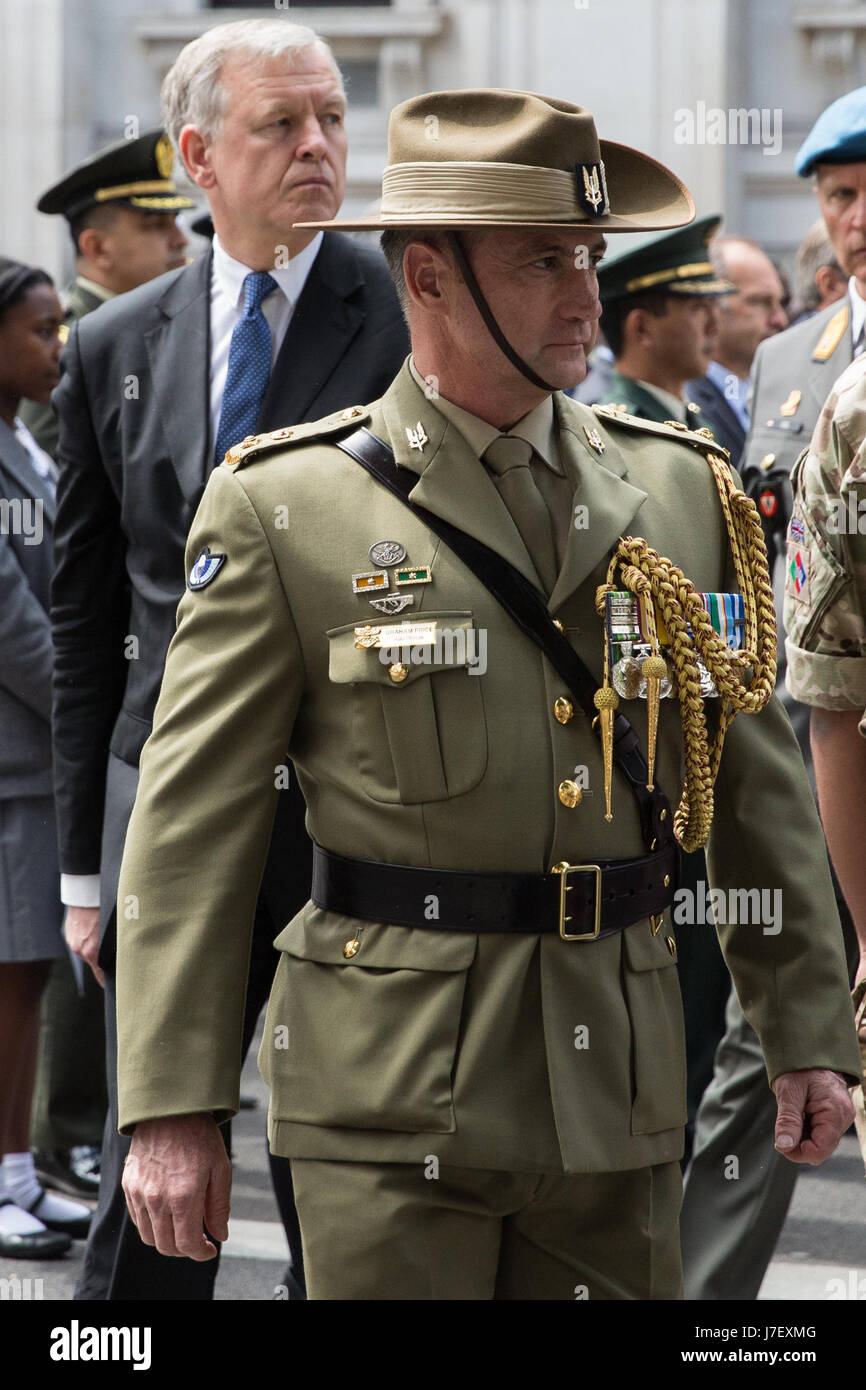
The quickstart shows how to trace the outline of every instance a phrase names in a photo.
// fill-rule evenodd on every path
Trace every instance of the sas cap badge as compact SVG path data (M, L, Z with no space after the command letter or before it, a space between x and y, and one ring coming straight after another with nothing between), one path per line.
M226 560L226 555L212 553L206 545L199 554L191 568L187 583L190 590L198 590L204 588L214 579Z
M588 215L595 218L603 216L609 212L609 205L604 166L602 160L595 163L575 163L576 192L578 201Z

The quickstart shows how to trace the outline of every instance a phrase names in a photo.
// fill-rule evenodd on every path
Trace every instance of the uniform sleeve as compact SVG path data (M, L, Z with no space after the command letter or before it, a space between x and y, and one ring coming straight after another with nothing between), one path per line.
M223 1120L238 1108L242 1026L253 919L275 811L277 767L283 764L304 680L299 642L265 530L242 484L230 471L219 466L211 476L189 536L186 558L187 574L207 546L211 561L198 567L203 586L186 592L178 609L178 628L170 646L152 734L142 754L139 790L130 823L120 877L117 920L117 976L119 1127L123 1133L145 1118L211 1111Z
M792 477L794 500L787 540L784 611L788 668L787 685L792 697L806 704L837 711L866 708L866 420L866 390L859 386L856 391L863 405L851 399L852 392L832 393L822 413L809 448L798 461Z

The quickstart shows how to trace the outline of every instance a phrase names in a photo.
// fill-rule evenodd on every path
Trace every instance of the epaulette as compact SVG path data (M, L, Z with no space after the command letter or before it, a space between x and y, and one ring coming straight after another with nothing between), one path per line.
M711 452L729 458L729 452L715 438L711 430L704 428L692 430L682 422L671 420L662 423L629 414L623 407L603 405L592 405L594 413L608 423L616 424L631 429L668 437L675 437L681 442L693 445L705 452Z
M245 466L255 458L270 451L312 441L345 430L349 424L357 428L363 420L369 418L369 411L365 406L355 405L319 420L282 428L261 435L250 435L227 451L222 462L224 466L234 469Z

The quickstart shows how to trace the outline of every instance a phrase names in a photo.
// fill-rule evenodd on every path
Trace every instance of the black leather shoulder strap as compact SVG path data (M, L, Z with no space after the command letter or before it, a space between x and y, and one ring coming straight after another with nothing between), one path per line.
M440 537L485 587L519 627L542 650L591 721L597 716L593 697L598 684L562 632L558 631L541 593L498 553L411 500L409 495L417 480L414 474L398 468L390 446L364 427L333 443L360 464ZM656 781L654 791L647 789L648 769L632 726L624 715L617 713L614 725L614 759L638 800L643 836L648 850L664 846L674 840L670 804Z

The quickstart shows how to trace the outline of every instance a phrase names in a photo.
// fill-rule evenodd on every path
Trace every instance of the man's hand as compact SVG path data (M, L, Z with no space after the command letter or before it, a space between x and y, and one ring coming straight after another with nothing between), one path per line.
M99 984L104 987L104 974L98 963L99 939L99 909L68 906L66 911L63 928L64 937L71 951L85 961L92 971Z
M230 1204L231 1166L216 1121L209 1115L195 1114L139 1122L135 1129L123 1173L122 1184L129 1212L139 1231L142 1241L168 1256L187 1256L200 1262L216 1257L216 1247L203 1231L204 1225L217 1241L227 1240Z
M846 1082L835 1072L823 1068L782 1073L772 1082L772 1089L779 1105L775 1131L775 1148L793 1162L818 1165L831 1155L842 1136L853 1122L854 1114Z

